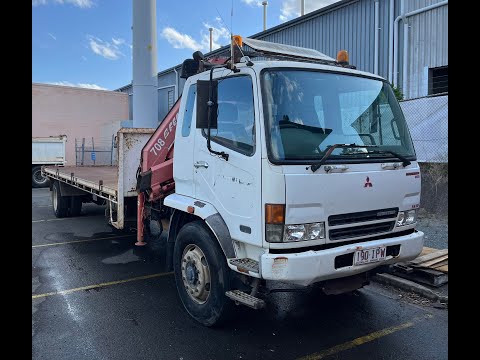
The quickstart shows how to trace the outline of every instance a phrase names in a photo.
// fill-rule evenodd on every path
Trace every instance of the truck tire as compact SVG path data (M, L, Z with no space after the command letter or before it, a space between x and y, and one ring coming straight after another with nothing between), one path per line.
M73 196L69 197L71 198L69 210L69 215L73 217L79 216L81 212L82 206L82 197L80 196Z
M32 167L32 187L35 188L39 188L48 186L49 179L41 174L41 166L34 166L36 167Z
M176 285L179 296L187 312L198 322L206 326L218 325L227 319L232 309L232 302L225 296L225 292L230 290L230 270L227 265L225 256L220 248L217 240L208 227L201 221L195 221L186 224L180 229L174 245L173 264Z
M70 202L70 197L68 196L61 196L60 187L58 181L55 181L52 188L52 201L53 209L54 213L57 218L63 218L67 216Z

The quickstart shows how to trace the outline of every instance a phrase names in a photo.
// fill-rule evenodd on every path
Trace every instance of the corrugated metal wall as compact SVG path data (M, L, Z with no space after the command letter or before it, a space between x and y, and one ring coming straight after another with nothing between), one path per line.
M346 4L341 7L302 22L298 23L265 36L259 36L258 39L274 42L316 49L335 59L339 49L347 49L350 57L350 63L356 65L358 69L373 72L374 68L374 0L360 0ZM380 51L388 52L388 27L378 32L384 35L380 37ZM383 23L388 23L388 1L380 1L380 17ZM380 75L385 76L388 68L386 57L382 57L382 64L379 68Z
M408 41L407 67L406 87L404 91L406 98L415 98L428 95L428 69L448 65L448 4L428 11L408 18L407 22L409 26ZM440 2L440 0L435 1L429 0L411 0L406 2L406 12L412 11L432 4ZM401 55L403 60L403 50Z
M356 65L358 69L370 72L374 72L374 14L375 0L344 0L323 10L308 14L302 19L297 19L252 36L256 39L316 49L334 58L338 50L347 49L350 56L350 63ZM448 65L448 5L408 18L409 34L407 88L403 91L406 99L428 95L428 68ZM389 10L390 0L379 0L379 51L378 74L388 79ZM173 88L161 88L175 85L175 73L171 70L159 73L159 121L168 113L168 91ZM398 84L402 88L403 80L403 22L399 21L398 69L399 73ZM409 12L443 0L404 0L404 12ZM395 0L395 17L401 14L401 0ZM179 79L178 95L183 91L184 79ZM119 91L131 92L131 86L126 86ZM218 54L219 50L212 52ZM176 71L180 71L179 65Z

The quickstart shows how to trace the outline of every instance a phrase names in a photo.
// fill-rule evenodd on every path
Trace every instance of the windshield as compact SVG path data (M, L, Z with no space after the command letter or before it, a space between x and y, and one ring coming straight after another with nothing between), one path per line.
M410 135L401 109L390 86L383 81L355 76L316 71L296 69L274 69L262 71L262 87L265 121L267 130L269 159L274 162L301 162L321 159L333 144L348 144L365 145L369 147L340 147L333 150L328 160L369 161L392 157L390 151L415 161L415 155Z

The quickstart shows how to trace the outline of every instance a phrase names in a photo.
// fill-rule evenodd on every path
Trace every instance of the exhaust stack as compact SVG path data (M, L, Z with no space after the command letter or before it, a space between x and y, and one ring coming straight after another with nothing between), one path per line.
M210 44L209 48L210 52L212 51L213 43L213 28L210 27L209 30L209 34L210 32L209 37L210 42L209 46Z
M263 1L262 4L264 9L263 14L263 31L265 31L267 27L267 9L268 1Z
M133 91L133 128L156 128L158 125L158 97L157 90L158 86L157 73L157 46L156 23L156 0L132 0L133 6L133 77L132 85Z

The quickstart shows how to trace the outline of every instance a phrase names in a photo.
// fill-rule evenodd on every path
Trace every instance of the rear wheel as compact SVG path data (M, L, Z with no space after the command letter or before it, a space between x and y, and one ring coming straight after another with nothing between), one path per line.
M80 196L71 196L70 207L70 212L69 210L70 216L71 216L75 217L80 215L82 207L82 197Z
M230 290L229 278L230 270L227 265L225 256L220 248L217 240L208 227L201 221L194 221L183 226L179 232L174 246L173 263L176 284L179 296L187 312L197 321L206 326L218 325L227 318L231 310L231 301L225 296L225 292Z
M41 170L41 166L36 166L32 168L32 187L35 188L46 187L48 184L48 178L42 175Z
M70 197L66 196L62 196L60 190L60 184L56 181L55 181L52 188L52 201L53 209L54 213L57 218L62 218L67 216L68 215L68 211L70 199Z

